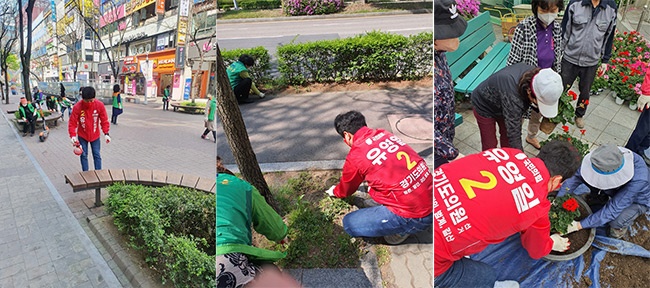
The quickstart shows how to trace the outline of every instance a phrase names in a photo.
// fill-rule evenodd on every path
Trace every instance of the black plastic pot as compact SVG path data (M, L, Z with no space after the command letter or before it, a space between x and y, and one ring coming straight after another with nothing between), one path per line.
M570 254L562 255L556 255L550 254L542 258L548 261L557 262L562 261L566 261L574 259L586 252L586 251L591 245L595 238L596 228L590 228L590 233L587 242L578 250ZM591 215L593 213L588 204L579 196L574 197L581 207L585 208L587 215Z

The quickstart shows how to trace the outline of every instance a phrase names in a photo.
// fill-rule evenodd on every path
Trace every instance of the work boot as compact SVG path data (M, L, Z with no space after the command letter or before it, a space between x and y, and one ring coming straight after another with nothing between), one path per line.
M609 237L617 239L621 239L627 232L627 227L621 228L614 228L610 227L609 232Z
M384 240L389 244L392 245L396 245L400 244L406 240L410 235L408 234L392 234L394 235L390 235L384 236Z
M531 145L538 150L542 147L541 146L538 140L534 137L527 136L526 138L526 142Z
M584 121L582 117L576 117L575 119L575 123L577 127L582 129L583 127L584 129Z
M517 281L509 280L506 280L502 281L497 281L495 282L493 287L496 288L519 288L520 286L518 282Z

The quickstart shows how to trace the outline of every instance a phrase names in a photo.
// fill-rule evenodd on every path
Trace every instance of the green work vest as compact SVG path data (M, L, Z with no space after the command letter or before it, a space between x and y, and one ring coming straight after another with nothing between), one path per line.
M233 89L241 82L242 78L240 77L240 73L244 71L248 71L248 70L244 64L238 61L237 61L233 63L227 68L227 72L231 88Z
M279 242L287 235L287 228L282 219L266 202L262 195L249 183L229 174L219 173L217 177L216 201L217 213L216 221L217 233L217 249L216 256L231 253L241 253L247 255L252 262L261 262L276 261L285 257L287 253L263 249L252 246L252 237L251 224L257 232L266 236L269 240Z
M208 121L214 121L215 117L216 107L216 99L212 99L208 104L209 104Z
M19 105L19 108L21 119L23 118L27 118L27 115L23 106L21 105ZM30 117L30 119L33 114L35 109L35 107L30 103L29 103L25 106L28 108Z

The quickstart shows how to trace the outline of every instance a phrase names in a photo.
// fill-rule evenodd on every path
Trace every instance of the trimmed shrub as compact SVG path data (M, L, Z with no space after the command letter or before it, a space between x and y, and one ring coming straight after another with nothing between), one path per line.
M221 50L222 57L224 61L225 66L227 67L234 62L243 54L247 54L251 56L255 59L255 65L248 70L255 83L264 83L270 79L270 55L267 49L261 46L251 48L247 49Z
M344 9L344 5L343 0L284 0L283 5L283 10L286 15L294 16L303 15L316 15L336 13L341 11Z
M171 186L154 188L137 185L114 184L108 188L109 194L106 204L108 211L112 213L116 227L128 236L131 246L146 253L146 262L151 265L163 275L163 281L171 281L175 287L216 287L216 271L214 259L215 253L215 222L216 218L214 196L199 191Z
M237 2L239 8L248 10L259 9L272 9L281 8L282 4L281 0L238 0ZM222 9L229 9L234 8L234 4L232 0L218 0L218 7Z
M377 81L388 80L408 80L419 79L432 73L433 45L433 36L431 32L424 32L416 35L406 36L383 32L374 31L364 34L349 38L283 45L278 48L279 71L289 84L304 84L310 82Z

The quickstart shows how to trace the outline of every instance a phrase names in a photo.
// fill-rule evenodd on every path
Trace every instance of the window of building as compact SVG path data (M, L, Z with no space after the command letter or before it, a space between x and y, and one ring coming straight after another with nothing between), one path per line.
M88 61L93 61L93 53L91 52L92 53L87 53L85 57L85 60Z

